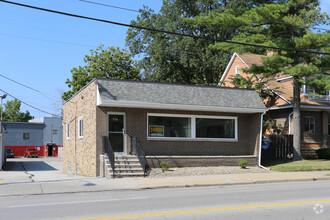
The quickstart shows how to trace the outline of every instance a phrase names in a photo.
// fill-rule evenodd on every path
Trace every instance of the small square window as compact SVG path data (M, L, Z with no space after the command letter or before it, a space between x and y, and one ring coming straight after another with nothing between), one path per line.
M23 140L29 140L30 138L30 133L23 133Z
M53 134L56 134L54 135L58 134L58 130L53 130Z

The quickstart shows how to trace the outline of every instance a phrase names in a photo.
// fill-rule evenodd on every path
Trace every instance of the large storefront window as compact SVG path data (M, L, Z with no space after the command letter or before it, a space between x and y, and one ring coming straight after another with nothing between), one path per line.
M191 118L173 117L149 116L149 117L149 137L173 137L190 138L191 136Z
M234 131L235 125L235 120L233 119L212 119L200 118L196 118L196 138L235 138L235 129Z
M206 116L194 115L172 115L148 114L148 138L170 138L174 139L179 138L207 140L211 139L216 140L237 140L237 117Z

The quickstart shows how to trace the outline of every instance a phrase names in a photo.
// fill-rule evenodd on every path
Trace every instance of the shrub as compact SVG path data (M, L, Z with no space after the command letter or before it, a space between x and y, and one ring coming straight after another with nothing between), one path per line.
M330 148L321 148L323 149L316 150L317 155L319 159L330 159Z
M308 160L313 160L317 159L317 156L314 154L307 154L303 156L303 159Z
M161 162L160 165L163 171L165 171L169 169L170 167L169 163L165 162Z
M248 164L249 163L245 160L243 160L239 162L239 166L242 168L246 168L246 167Z

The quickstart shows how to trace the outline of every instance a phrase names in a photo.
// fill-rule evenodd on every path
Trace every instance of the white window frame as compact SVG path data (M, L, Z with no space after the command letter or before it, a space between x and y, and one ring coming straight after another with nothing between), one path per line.
M236 116L219 116L199 115L195 115L175 114L169 114L151 113L147 113L147 139L150 140L176 140L207 141L228 141L237 142L238 140L238 117ZM149 116L168 117L189 118L191 119L191 137L187 138L188 137L150 137L149 134ZM215 119L234 119L235 123L235 138L196 138L196 118Z
M67 122L66 125L66 138L69 139L70 139L70 122Z
M236 66L235 69L235 74L238 75L239 75L239 66Z
M310 86L304 85L304 94L308 95L309 99L311 100L315 100L322 101L322 100L326 101L330 100L330 91L326 91L326 94L321 97L313 96L309 94L312 93L316 93L316 92L315 88L314 88ZM310 92L307 91L309 90Z
M312 117L314 120L314 129L312 133L304 133L307 135L315 134L316 126L316 120L314 116L306 116L304 117L305 123L304 121L304 126L306 126L306 120L308 120L308 130L310 130L310 123L311 125L310 120ZM305 129L306 131L306 128Z
M83 127L83 123L84 125L83 120L83 116L82 116L78 118L78 138L83 138L83 129L84 131ZM80 122L82 122L82 126L80 126Z

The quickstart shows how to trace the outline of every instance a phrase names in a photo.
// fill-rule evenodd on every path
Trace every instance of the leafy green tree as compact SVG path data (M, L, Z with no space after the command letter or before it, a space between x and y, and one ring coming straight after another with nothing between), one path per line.
M207 23L215 25L228 25L237 24L238 26L230 41L254 44L270 47L292 49L288 50L281 49L275 51L279 53L262 60L263 66L253 65L247 72L258 78L252 82L258 82L262 85L268 80L274 79L277 73L282 73L293 77L294 92L293 103L294 145L294 160L301 160L300 144L301 146L300 107L300 93L302 84L311 85L318 88L321 91L329 90L330 84L330 77L323 74L329 66L330 56L325 53L330 53L330 35L328 31L317 31L316 27L323 24L329 24L329 16L325 13L321 13L318 0L284 0L276 2L278 4L266 4L248 9L230 9L226 10L222 13L216 13L203 17L198 17L192 21L199 23ZM229 50L233 52L265 54L267 48L226 43L215 43L211 47L220 50ZM248 79L240 84L253 81ZM259 90L261 86L256 86ZM310 53L314 51L319 53Z
M22 102L16 99L15 99L11 101L7 101L4 105L3 120L3 121L16 122L28 122L30 119L34 118L30 115L29 111L24 112L20 112L21 103Z
M141 55L142 59L139 62L143 74L144 80L151 81L172 82L186 84L213 84L217 85L226 66L231 55L228 51L220 51L215 48L208 47L214 42L210 40L199 39L173 35L165 33L155 32L130 28L127 33L126 43L133 55ZM140 10L140 14L135 20L131 22L131 25L140 26L161 30L200 36L206 36L224 40L230 37L236 27L236 24L226 27L215 25L194 25L186 18L193 18L200 15L204 15L227 8L232 8L241 7L248 8L267 0L261 0L248 1L238 0L224 0L220 1L212 0L163 0L163 4L159 13L155 13L150 9L146 7Z
M104 78L111 78L133 80L140 80L139 70L136 66L136 62L132 59L132 55L126 50L121 50L117 47L110 47L104 50L102 45L95 50L91 50L91 55L86 55L84 58L85 66L80 66L76 68L71 69L72 76L72 80L67 79L66 83L71 90L64 92L62 97L64 100L68 100L71 97L88 83L92 80L97 77Z

